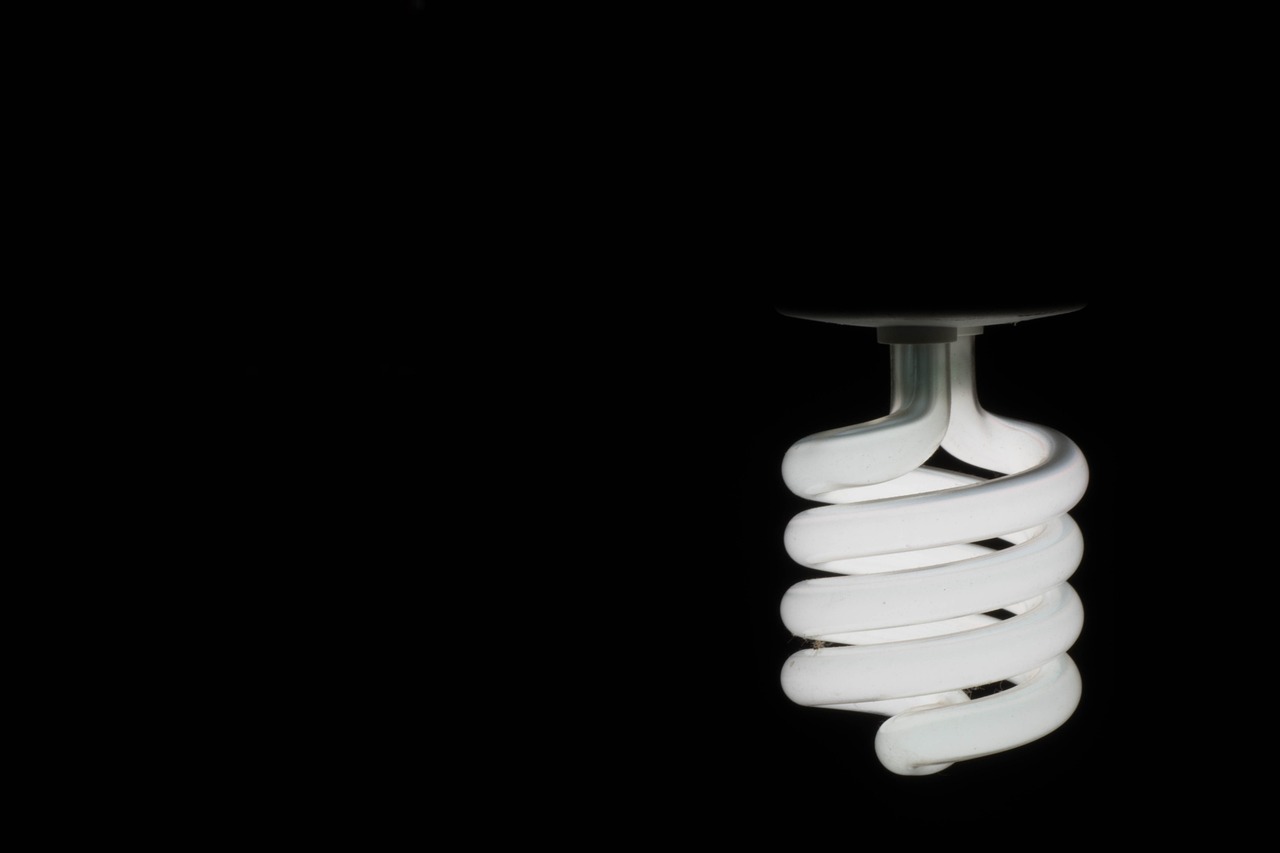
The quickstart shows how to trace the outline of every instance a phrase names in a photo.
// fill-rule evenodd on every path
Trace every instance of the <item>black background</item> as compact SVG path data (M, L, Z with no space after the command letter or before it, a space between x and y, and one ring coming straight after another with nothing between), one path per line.
M38 574L55 587L42 632L68 651L46 670L53 733L33 739L46 778L83 790L101 824L27 778L26 791L59 809L48 825L230 835L318 831L328 839L435 838L456 823L473 837L656 837L717 846L723 837L832 834L845 844L937 823L953 840L1019 844L1024 831L1167 827L1205 816L1207 794L1265 766L1269 707L1254 694L1268 669L1266 577L1273 396L1270 221L1255 212L1272 194L1263 51L1248 21L1051 14L1050 22L963 12L831 19L756 13L502 9L405 2L120 10L53 8L47 27L15 30L34 57L14 80L15 98L30 105L14 176L34 188L18 205L18 244L40 257L14 273L54 305L17 372L69 353L70 377L42 383L53 446L31 456L53 498L32 501L55 542L88 550ZM784 659L799 646L777 618L780 596L806 574L782 552L785 523L807 505L782 486L781 456L801 436L886 413L889 357L872 332L783 318L773 305L814 294L851 303L1030 296L1088 302L1082 312L991 329L978 340L978 394L991 411L1056 427L1080 443L1093 476L1077 510L1087 549L1075 578L1087 616L1075 649L1085 695L1070 722L1038 743L921 778L894 777L873 756L878 718L792 706L777 685Z

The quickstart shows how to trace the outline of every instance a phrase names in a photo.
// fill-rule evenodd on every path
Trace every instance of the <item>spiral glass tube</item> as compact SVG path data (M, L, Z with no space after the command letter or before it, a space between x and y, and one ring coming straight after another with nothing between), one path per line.
M979 406L974 387L973 341L980 328L959 329L953 342L892 343L892 413L874 421L808 436L791 447L783 461L783 480L796 495L826 504L797 514L784 533L787 551L799 564L836 575L794 584L780 603L783 622L794 635L813 642L784 662L781 679L785 695L798 704L888 715L876 738L876 755L889 770L906 776L939 772L955 762L1015 748L1052 732L1072 715L1079 701L1082 679L1067 652L1079 635L1084 617L1080 600L1067 581L1082 559L1081 531L1067 513L1085 493L1088 467L1077 445L1056 430L990 414ZM987 479L924 465L940 446L954 457L1003 476ZM1013 686L972 699L983 687L1008 683Z

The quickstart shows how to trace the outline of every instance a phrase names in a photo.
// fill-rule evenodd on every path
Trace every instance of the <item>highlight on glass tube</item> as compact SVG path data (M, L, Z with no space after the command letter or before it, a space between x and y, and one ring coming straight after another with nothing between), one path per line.
M783 625L808 644L785 661L780 680L787 698L801 705L864 712L888 716L876 735L875 750L882 764L895 774L934 774L957 762L1009 750L1045 736L1068 720L1079 703L1082 679L1068 652L1082 630L1082 601L1067 581L1082 560L1082 534L1068 513L1084 495L1089 473L1080 449L1056 430L987 413L979 404L974 381L974 342L985 326L1066 313L1083 307L1074 303L1008 311L923 313L916 310L840 312L779 308L797 318L875 327L891 351L891 411L884 418L810 435L795 443L783 458L783 480L794 494L824 504L795 515L784 533L787 552L799 564L834 575L795 583L781 599ZM940 446L956 458L1001 475L990 479L925 465Z

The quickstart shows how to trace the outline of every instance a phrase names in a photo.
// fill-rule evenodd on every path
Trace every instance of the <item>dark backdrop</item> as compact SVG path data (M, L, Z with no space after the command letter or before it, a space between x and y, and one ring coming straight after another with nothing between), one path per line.
M1136 795L1201 792L1221 778L1198 767L1222 754L1254 760L1267 712L1223 666L1240 649L1239 626L1262 624L1264 562L1227 546L1266 540L1266 504L1239 490L1240 473L1266 470L1272 369L1244 346L1272 336L1261 302L1229 291L1260 280L1246 250L1267 244L1251 203L1257 183L1251 53L1233 49L1222 80L1208 80L1208 60L1148 62L1129 46L1155 41L1180 54L1183 39L1150 39L1148 25L1114 36L1127 78L1068 47L1035 68L1041 29L988 50L940 25L931 37L964 55L936 58L916 26L855 25L857 44L815 21L736 20L763 34L729 33L726 19L607 23L482 11L468 23L439 3L388 29L335 16L336 28L200 19L183 35L137 28L160 58L87 34L121 55L73 76L102 120L67 137L71 165L120 181L101 217L131 235L96 229L102 253L80 246L107 301L136 290L136 318L164 339L155 347L105 323L113 338L141 350L143 394L114 424L130 441L101 451L141 491L112 558L139 610L121 626L138 679L160 696L140 709L130 688L119 704L155 739L170 772L152 775L175 799L192 800L176 773L209 778L213 807L325 828L344 817L364 844L375 827L433 827L459 803L486 809L468 832L511 827L552 838L606 821L611 831L834 829L849 838L868 823L945 818L948 830L988 843L1065 804L1071 822L1133 814ZM794 707L780 692L777 673L796 647L776 614L785 588L807 575L782 550L785 523L807 505L782 487L779 463L793 440L888 411L888 353L871 332L783 318L773 304L816 286L850 300L1024 292L1089 302L1082 312L991 329L978 340L979 396L991 411L1057 427L1081 445L1092 482L1076 511L1087 549L1075 578L1087 619L1073 654L1085 679L1082 705L1066 726L1033 745L915 780L889 775L874 758L875 717ZM80 157L89 139L129 151L119 162ZM155 568L131 571L138 542L155 551Z

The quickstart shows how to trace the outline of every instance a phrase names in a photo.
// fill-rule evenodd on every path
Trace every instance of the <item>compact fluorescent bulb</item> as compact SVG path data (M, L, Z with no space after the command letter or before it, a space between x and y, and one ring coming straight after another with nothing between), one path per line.
M1079 528L1067 513L1084 494L1089 472L1079 447L1054 429L993 415L981 409L974 390L973 341L985 326L1065 313L1081 305L1054 305L1016 311L838 311L782 308L790 316L878 328L879 340L891 347L892 412L878 420L810 435L793 445L783 459L783 481L798 496L826 504L795 515L784 533L787 551L798 563L836 576L797 583L783 597L780 614L788 630L811 643L785 661L781 676L784 693L797 704L888 715L876 736L876 752L883 765L897 774L922 775L941 771L952 763L1014 748L1052 732L1072 715L1080 698L1082 678L1067 652L1081 632L1082 604L1067 580L1081 561L1083 544ZM923 465L941 447L958 459L1003 475L990 480Z

